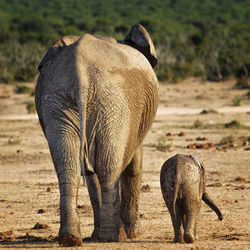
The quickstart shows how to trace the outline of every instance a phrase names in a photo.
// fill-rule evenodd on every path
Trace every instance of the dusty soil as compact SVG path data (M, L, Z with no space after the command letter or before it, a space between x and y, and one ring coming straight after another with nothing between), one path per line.
M250 201L249 195L250 183L250 128L250 102L246 95L247 90L237 90L233 88L235 81L216 83L201 82L195 79L189 79L181 83L173 85L169 84L160 84L160 104L156 119L144 142L142 188L140 200L140 226L141 234L136 240L117 243L82 243L85 249L210 249L249 249ZM0 84L0 248L59 248L56 237L59 229L59 196L57 179L46 142L35 114L28 114L26 106L34 97L27 94L15 94L15 86ZM207 172L207 189L220 208L225 218L221 223L214 212L204 203L201 210L201 219L199 225L199 239L193 244L173 244L173 230L169 214L162 198L159 180L161 165L170 157L177 153L196 154L203 161ZM78 208L81 220L82 237L90 236L93 229L93 215L86 187L81 186L78 204ZM227 129L225 125L234 120L239 120L244 126L236 128L229 125ZM241 98L240 107L232 107L234 97ZM32 83L28 86L34 87Z

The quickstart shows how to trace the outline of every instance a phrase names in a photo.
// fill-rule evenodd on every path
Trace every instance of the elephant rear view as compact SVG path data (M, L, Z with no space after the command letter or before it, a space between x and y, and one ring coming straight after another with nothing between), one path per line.
M157 58L153 44L146 30L140 25L134 25L124 41L117 41L113 38L109 37L94 36L87 34L81 37L75 36L66 36L59 40L50 48L38 67L40 73L37 83L35 94L36 106L41 126L46 137L59 181L60 195L60 219L59 244L65 246L82 245L80 225L77 209L77 197L81 174L86 180L94 214L94 230L90 239L102 241L117 241L135 237L138 232L137 224L138 214L138 202L141 182L141 174L142 142L154 119L158 104L158 82L153 68L157 63Z
M195 155L189 155L177 154L166 161L163 165L161 171L160 180L163 197L170 213L175 235L174 242L185 243L183 242L190 243L194 242L194 236L197 236L197 228L196 230L197 219L201 205L202 200L211 208L215 211L220 221L223 219L222 215L219 209L210 198L206 192L205 188L206 184L205 174L205 170L203 166ZM184 238L183 235L182 224L184 228Z

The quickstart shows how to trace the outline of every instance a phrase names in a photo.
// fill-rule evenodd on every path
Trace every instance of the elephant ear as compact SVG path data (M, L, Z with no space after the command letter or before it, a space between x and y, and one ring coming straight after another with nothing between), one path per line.
M189 156L195 161L195 162L198 166L200 170L201 184L202 190L203 188L203 193L205 193L206 185L206 175L205 168L203 162L200 161L197 156L192 154L192 155Z
M154 46L152 41L148 33L144 27L142 25L138 24L133 26L132 27L130 31L126 37L124 41L141 52L148 60L153 68L157 65L158 60Z
M50 47L46 54L43 58L38 67L38 69L40 72L42 68L44 64L45 64L60 53L62 50L64 48L71 45L81 38L78 36L68 35L70 36L65 36L58 40L53 44L51 48Z

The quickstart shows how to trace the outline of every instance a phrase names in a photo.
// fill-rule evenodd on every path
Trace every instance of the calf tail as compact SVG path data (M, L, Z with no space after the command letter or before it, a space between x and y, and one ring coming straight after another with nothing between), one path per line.
M174 188L173 206L173 208L175 219L176 217L176 203L177 199L180 186L180 174L177 162L176 160L174 164L175 164L176 174L175 172L176 176Z
M212 209L213 209L216 214L217 214L219 220L223 220L223 217L221 211L219 209L211 199L207 193L204 193L202 196L202 200Z

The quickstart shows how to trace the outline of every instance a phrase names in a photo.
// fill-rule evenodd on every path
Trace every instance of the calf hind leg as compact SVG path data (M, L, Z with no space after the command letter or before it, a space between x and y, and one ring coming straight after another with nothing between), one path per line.
M192 210L188 210L186 213L186 222L184 226L184 239L186 243L193 243L195 241L194 236L196 224L196 218L197 214L196 211Z
M175 210L175 214L173 208L171 208L169 209L171 217L172 223L174 230L175 237L174 238L174 242L179 243L184 243L183 238L183 231L182 224L183 214L181 209L177 203L176 202Z

